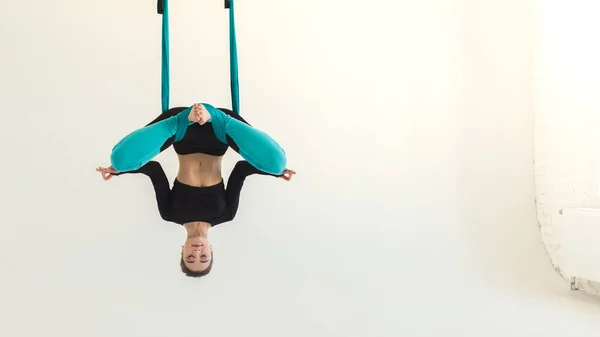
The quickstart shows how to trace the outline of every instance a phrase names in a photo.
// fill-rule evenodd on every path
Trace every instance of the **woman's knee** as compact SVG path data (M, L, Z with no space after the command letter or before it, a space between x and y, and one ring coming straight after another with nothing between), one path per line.
M130 171L139 169L147 161L154 156L152 153L148 153L148 149L141 149L129 143L121 143L114 147L111 153L110 158L111 164L116 171L123 172Z
M280 174L283 173L286 168L287 164L287 157L284 150L282 149L281 148L281 153L276 159L276 167L275 167L278 173L276 174Z
M127 155L126 151L123 150L123 148L114 148L110 156L110 161L112 166L115 170L119 172L123 172L131 170L130 166L132 165L128 162L128 159L132 157Z
M281 148L276 151L271 152L268 157L265 163L265 172L272 174L276 174L277 175L283 173L286 167L287 163L287 157L285 151Z

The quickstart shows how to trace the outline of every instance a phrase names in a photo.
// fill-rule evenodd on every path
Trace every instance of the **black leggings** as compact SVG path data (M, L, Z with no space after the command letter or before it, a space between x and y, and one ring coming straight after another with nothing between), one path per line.
M168 139L163 145L160 150L161 152L173 145L175 152L180 155L184 155L196 153L202 153L215 156L223 156L229 147L233 148L239 154L239 149L236 143L227 135L227 145L218 140L211 123L206 123L202 125L195 123L187 127L184 138L174 144L175 135ZM190 107L175 107L164 112L146 126L156 123L168 118L175 116ZM218 108L224 113L250 126L241 116L228 109Z

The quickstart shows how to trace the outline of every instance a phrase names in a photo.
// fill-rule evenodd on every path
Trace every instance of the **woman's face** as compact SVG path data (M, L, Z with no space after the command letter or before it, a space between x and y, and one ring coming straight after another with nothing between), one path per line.
M200 272L204 270L209 267L212 257L212 247L210 243L207 238L197 237L187 239L182 247L182 257L187 268L192 271L196 272Z

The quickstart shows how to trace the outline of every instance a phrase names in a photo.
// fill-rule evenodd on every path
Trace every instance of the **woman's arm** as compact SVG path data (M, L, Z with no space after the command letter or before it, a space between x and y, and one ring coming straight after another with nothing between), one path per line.
M269 175L277 177L281 177L283 175L276 175L267 173L259 170L254 167L247 161L238 161L231 173L228 180L226 191L226 196L228 207L230 211L230 220L234 219L238 210L240 195L245 179L252 174Z
M155 161L151 161L140 168L136 170L116 173L115 175L140 173L149 177L153 185L157 202L158 209L162 219L166 221L174 221L174 213L169 182L161 165Z

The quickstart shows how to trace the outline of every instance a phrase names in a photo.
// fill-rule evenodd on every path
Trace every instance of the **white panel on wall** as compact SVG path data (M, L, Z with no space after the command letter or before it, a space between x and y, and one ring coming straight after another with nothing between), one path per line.
M535 67L535 177L538 218L543 242L555 268L564 277L561 255L564 243L556 231L560 209L567 207L600 207L600 65L600 49L595 41L600 27L597 15L600 10L600 3L586 0L552 0L537 2L537 17ZM585 284L585 289L595 293L594 284Z

